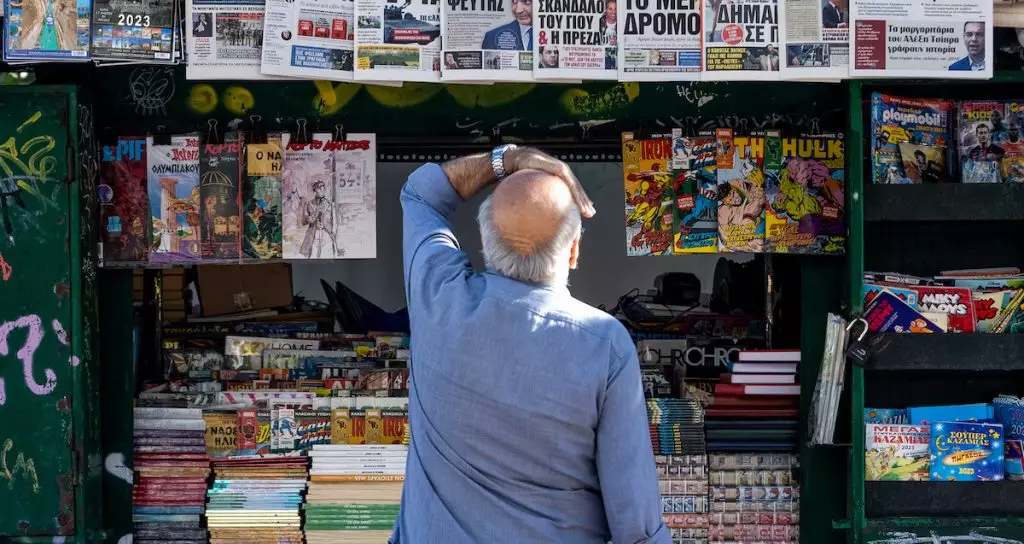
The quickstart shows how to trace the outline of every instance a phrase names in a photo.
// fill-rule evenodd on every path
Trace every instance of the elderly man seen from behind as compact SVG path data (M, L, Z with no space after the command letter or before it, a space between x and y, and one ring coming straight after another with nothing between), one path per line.
M582 218L595 214L592 203L567 165L536 150L502 146L488 153L420 167L409 178L402 191L405 278L412 333L409 412L412 437L400 511L392 537L393 544L555 543L560 544L668 544L671 539L661 519L659 497L636 350L625 328L611 316L572 298L567 287L569 271L578 264ZM450 218L457 206L497 180L499 184L481 206L478 215L486 272L475 272L451 230Z

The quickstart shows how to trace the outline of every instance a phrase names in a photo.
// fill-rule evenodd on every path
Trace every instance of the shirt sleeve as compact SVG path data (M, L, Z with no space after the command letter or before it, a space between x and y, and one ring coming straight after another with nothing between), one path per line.
M660 498L643 393L639 362L635 351L618 359L613 363L601 409L597 435L597 467L605 511L611 533L611 542L634 544L671 544L671 538L661 516Z
M403 258L407 301L410 305L415 301L419 303L434 299L445 284L462 277L472 271L469 259L461 249L455 236L451 229L450 216L463 200L453 188L443 170L438 164L429 163L420 167L410 175L401 192L400 199L403 211Z

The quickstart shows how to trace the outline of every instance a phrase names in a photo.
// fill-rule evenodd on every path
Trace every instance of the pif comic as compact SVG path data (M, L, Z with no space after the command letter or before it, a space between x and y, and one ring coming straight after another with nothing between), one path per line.
M767 192L766 233L765 251L779 253L824 254L842 254L845 248L844 201L844 152L842 136L834 134L781 139L781 169L775 170L766 167Z
M282 186L282 143L280 134L268 134L265 143L247 143L245 155L246 162L245 166L246 176L243 184L242 197L244 218L243 241L243 251L247 257L261 259L281 258L282 252L282 227L281 208Z
M669 170L672 153L671 135L662 135L642 140L629 131L622 134L625 194L626 236L627 256L661 255L672 254L673 248L674 199L671 174Z
M202 255L204 259L238 259L241 255L240 216L241 211L239 186L240 180L240 135L236 131L225 135L223 143L205 143L200 149L200 178Z
M718 193L716 172L715 143L713 135L707 134L696 137L683 137L678 129L673 132L672 157L672 171L676 204L675 208L674 253L680 254L691 253L711 253L718 251L718 226L717 222L718 202Z
M719 129L716 138L717 174L718 193L720 200L718 210L718 247L721 252L760 252L764 249L765 229L765 136L734 136L731 130ZM731 149L731 154L723 151Z
M152 244L149 258L150 262L194 262L201 258L200 237L199 136L194 135L172 136L169 141L158 145L153 137L149 137L147 155L149 174L148 190L151 214Z
M149 215L146 186L146 138L122 137L115 144L102 146L100 161L100 178L97 190L102 226L102 259L109 261L146 261L148 252L147 228Z

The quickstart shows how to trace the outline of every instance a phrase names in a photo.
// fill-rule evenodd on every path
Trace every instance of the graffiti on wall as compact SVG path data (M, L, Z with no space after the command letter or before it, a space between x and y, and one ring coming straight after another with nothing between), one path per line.
M35 467L35 463L33 459L25 456L24 453L19 451L12 462L10 459L12 450L14 449L14 443L12 439L8 438L4 442L2 450L0 453L0 479L5 479L8 483L8 489L13 489L17 479L22 478L31 484L34 493L39 493L40 489L39 479Z
M886 536L886 538L867 541L866 544L1024 544L1020 540L1013 538L1006 538L981 534L975 531L971 531L967 534L957 535L941 535L933 530L929 535L923 536L913 533L893 533Z
M41 369L44 380L41 384L36 378L35 359L36 351L40 346L45 335L45 330L41 318L37 315L26 315L11 321L0 324L0 356L7 356L11 351L10 339L15 331L24 331L24 339L21 347L15 354L17 359L21 360L24 384L32 393L38 396L47 395L54 391L57 385L57 376L52 368ZM65 346L69 345L66 331L55 318L51 324L59 343ZM4 379L0 377L0 407L6 403L6 385ZM77 366L79 358L71 354L67 361L73 366Z

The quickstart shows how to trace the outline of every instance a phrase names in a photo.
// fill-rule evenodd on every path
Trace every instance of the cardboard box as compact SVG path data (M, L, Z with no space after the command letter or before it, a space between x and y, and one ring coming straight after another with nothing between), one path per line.
M293 297L292 277L290 263L270 263L254 265L198 265L198 290L204 316L215 316L269 309L291 304Z

